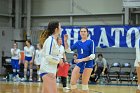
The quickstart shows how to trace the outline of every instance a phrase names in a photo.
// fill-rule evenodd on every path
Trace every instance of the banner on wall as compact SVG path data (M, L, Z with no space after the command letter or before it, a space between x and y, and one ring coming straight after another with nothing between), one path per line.
M103 48L110 47L127 47L131 48L135 47L136 44L135 43L138 38L140 38L140 26L88 26L87 29L88 27L89 34L88 38L93 40L96 46L99 47ZM76 41L81 39L80 34L79 36L80 27L76 26L64 26L62 27L62 31L61 36L63 41L63 38L66 33L67 34L69 38L68 43L70 44L68 45L73 45Z

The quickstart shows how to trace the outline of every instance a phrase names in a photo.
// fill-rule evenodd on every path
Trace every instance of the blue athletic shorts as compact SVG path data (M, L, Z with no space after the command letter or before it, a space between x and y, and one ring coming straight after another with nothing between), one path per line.
M19 62L19 60L15 59L11 59L11 64L13 69L20 69Z
M29 57L25 56L25 60L29 62L32 60L32 57Z
M45 73L41 73L40 76L41 77L45 76L43 75L49 74L47 72Z
M80 68L80 74L82 74L85 68L93 68L94 64L94 61L93 60L89 60L91 61L77 63L76 65Z

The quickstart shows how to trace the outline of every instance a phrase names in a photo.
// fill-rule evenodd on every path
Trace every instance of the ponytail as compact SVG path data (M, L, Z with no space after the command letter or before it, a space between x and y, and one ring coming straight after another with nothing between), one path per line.
M42 31L39 38L39 43L42 47L45 41L48 37L49 35L49 31L46 30L42 30Z
M55 32L55 29L59 27L59 22L57 21L51 21L53 22L49 22L47 29L41 31L43 32L41 33L39 39L39 43L43 46L44 43L47 38Z

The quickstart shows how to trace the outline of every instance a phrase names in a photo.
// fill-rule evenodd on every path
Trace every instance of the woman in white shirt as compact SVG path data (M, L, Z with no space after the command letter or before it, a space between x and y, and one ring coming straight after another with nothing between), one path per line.
M42 49L42 45L41 44L37 44L37 49L35 53L35 58L34 62L37 67L38 80L39 81L41 81L40 76L40 72L39 72L41 61L42 56L41 55Z
M40 68L40 74L41 72L40 76L42 77L43 81L42 89L42 93L57 93L56 75L57 67L58 63L62 63L61 57L60 59L59 56L59 47L57 43L57 38L59 35L61 31L61 27L60 23L56 21L57 22L49 22L47 30L43 30L45 31L41 33L40 38L40 42L43 46L42 51L42 58Z
M134 65L136 68L137 75L138 79L138 87L137 88L140 92L140 38L136 40L136 59Z
M20 56L21 58L20 53L20 49L18 49L18 47L17 43L14 43L13 46L13 48L11 48L11 57L12 55L11 59L11 63L13 70L13 80L16 81L14 80L19 79L19 73L20 65L19 67L20 61Z
M58 77L61 77L61 81L63 86L63 91L66 92L71 88L68 88L67 85L67 78L68 74L69 64L68 64L65 52L64 46L62 44L62 38L58 37L57 42L58 42L59 50L59 57L63 60L63 64L62 65L58 65L58 73L62 73L60 74L61 75L57 74ZM68 68L65 68L66 65ZM66 74L67 74L67 75L66 76Z
M29 64L30 72L30 76L29 80L32 81L32 77L33 69L32 70L34 56L34 50L35 52L34 46L31 45L31 41L30 40L26 40L25 44L26 42L26 46L24 48L25 57L24 68L24 80L27 80L26 74L27 76L27 70Z

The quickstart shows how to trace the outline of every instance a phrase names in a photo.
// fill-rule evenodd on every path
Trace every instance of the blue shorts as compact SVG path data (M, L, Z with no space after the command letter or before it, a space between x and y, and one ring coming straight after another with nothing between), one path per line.
M13 69L18 69L19 71L20 68L19 64L19 60L15 59L11 59L11 64Z
M47 72L45 73L41 73L40 75L41 79L44 75L49 74Z
M94 64L94 62L95 61L91 60L87 62L81 62L76 64L80 69L80 74L82 74L85 68L93 68Z
M25 56L25 60L29 62L32 60L32 57L29 57Z

